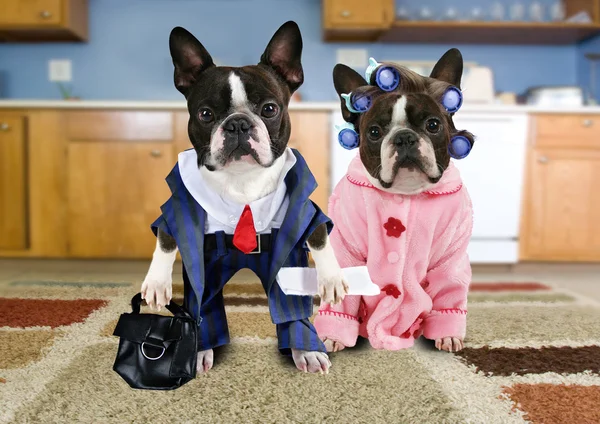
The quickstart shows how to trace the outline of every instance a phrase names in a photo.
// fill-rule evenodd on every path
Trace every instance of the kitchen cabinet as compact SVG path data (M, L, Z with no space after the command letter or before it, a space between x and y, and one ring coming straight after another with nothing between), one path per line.
M383 29L389 28L394 19L394 0L373 0L369 1L359 0L324 0L322 4L323 16L323 24L324 36L327 41L375 41L379 36Z
M88 32L88 5L87 0L0 0L0 39L12 41L82 41L87 40Z
M598 143L597 132L600 125L600 116L588 115L572 115L558 116L543 115L533 118L535 133L529 153L527 172L527 183L524 196L524 211L522 229L521 259L526 260L551 261L600 261L600 196L598 196L598 181L600 181L600 143Z
M160 214L160 207L168 198L170 193L164 179L171 169L175 161L168 142L129 142L125 140L101 142L69 142L68 159L68 212L67 216L68 228L68 252L70 257L99 258L109 257L128 258L149 257L154 248L155 240L148 227Z
M323 24L323 37L325 41L336 42L342 41L398 43L429 43L438 44L442 42L450 44L544 44L549 45L574 44L591 38L600 33L600 0L570 0L565 2L568 17L585 10L593 20L588 23L551 22L475 21L448 21L413 19L395 19L395 0L324 0L322 4ZM413 14L419 12L419 2L411 2L416 5ZM442 13L444 7L440 4L434 12Z
M27 248L26 171L26 132L25 128L26 118L18 114L0 113L0 249L21 250Z
M310 198L326 213L330 190L329 137L330 139L330 114L325 112L317 111L290 111L290 117L292 130L288 146L296 149L301 153L315 178L318 184L317 188Z
M173 118L171 112L103 111L78 111L65 114L66 137L68 141L67 166L67 235L68 255L72 257L93 258L143 258L151 256L156 241L148 227L160 213L160 207L171 195L164 180L176 162L173 140Z

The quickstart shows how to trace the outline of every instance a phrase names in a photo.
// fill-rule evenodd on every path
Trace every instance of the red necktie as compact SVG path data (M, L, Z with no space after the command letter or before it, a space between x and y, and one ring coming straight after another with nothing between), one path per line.
M254 225L252 213L249 205L246 205L242 213L239 221L236 227L233 238L233 244L241 251L247 254L253 251L257 246L256 231Z

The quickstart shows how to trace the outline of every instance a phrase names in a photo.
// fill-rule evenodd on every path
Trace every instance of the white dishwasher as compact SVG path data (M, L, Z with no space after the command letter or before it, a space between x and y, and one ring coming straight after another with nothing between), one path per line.
M477 136L473 149L468 158L453 161L459 169L464 183L472 198L474 213L474 227L469 249L469 255L472 263L489 264L508 264L518 262L519 227L521 211L521 203L524 175L526 146L528 129L526 113L510 112L478 112L471 110L461 110L454 118L456 129L465 129ZM345 174L350 161L356 156L357 150L349 151L344 149L338 144L336 131L332 129L331 150L332 189ZM333 112L332 123L340 125L343 121L340 112Z

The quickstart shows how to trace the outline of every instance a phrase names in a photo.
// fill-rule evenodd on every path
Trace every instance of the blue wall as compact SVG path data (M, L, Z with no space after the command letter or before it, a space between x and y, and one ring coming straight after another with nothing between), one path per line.
M582 43L578 46L577 63L577 75L579 84L584 88L586 95L592 95L600 104L600 61L596 63L595 86L596 84L595 90L592 90L592 85L590 81L591 67L591 62L584 57L585 53L600 53L600 36Z
M335 50L339 47L365 47L374 58L413 60L436 60L449 46L445 45L365 44L326 44L321 41L321 2L317 0L90 0L90 43L0 44L0 72L4 81L3 97L22 98L55 99L60 97L57 87L47 79L48 59L72 59L74 94L86 99L117 99L148 100L181 99L172 84L172 66L168 50L168 35L173 26L181 25L194 33L220 63L234 66L255 63L275 30L286 20L293 19L300 25L304 40L304 63L306 79L301 91L305 100L316 101L335 99L330 76L335 62ZM466 60L493 67L497 90L521 92L531 85L550 84L576 84L578 75L578 46L471 46L459 46Z

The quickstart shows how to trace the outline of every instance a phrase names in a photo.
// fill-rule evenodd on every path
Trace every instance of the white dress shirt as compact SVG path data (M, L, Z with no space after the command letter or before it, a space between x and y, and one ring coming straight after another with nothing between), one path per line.
M233 234L245 205L226 199L214 191L204 179L198 168L196 151L191 149L180 153L178 157L179 170L183 182L187 190L207 213L205 231L206 234L223 231L227 234ZM275 191L249 204L253 216L254 224L257 233L270 233L272 228L279 228L284 219L289 203L286 186L284 180L287 174L296 163L296 158L289 147L284 153L285 161L279 178L279 182Z

